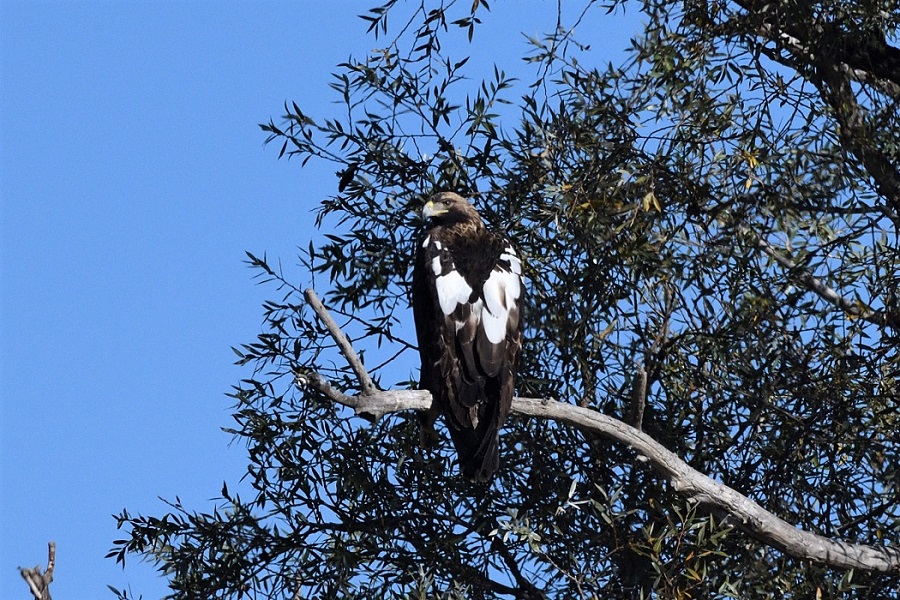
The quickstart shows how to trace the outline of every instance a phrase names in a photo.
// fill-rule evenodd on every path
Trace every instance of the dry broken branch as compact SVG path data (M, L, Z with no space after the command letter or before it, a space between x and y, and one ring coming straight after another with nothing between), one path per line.
M46 571L42 573L40 564L31 569L19 568L21 576L25 579L35 600L51 600L49 586L53 579L53 575L55 567L55 559L56 546L55 542L51 541L48 544L48 561Z
M593 410L554 400L529 398L513 398L511 413L559 421L587 430L628 446L641 456L683 496L710 509L723 511L744 530L761 542L781 550L792 556L837 568L900 573L900 549L884 546L873 546L837 541L799 529L735 490L700 473L647 434L619 420ZM358 415L376 419L386 414L406 410L424 411L430 408L432 400L430 392L414 390L375 390L368 394L349 396L335 388L317 373L297 374L297 384L311 387L339 404L353 408ZM320 309L312 307L321 318Z

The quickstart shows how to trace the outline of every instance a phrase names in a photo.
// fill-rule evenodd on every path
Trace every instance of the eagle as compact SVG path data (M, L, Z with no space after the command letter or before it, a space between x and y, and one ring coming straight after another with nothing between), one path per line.
M420 388L428 390L433 396L432 410L423 417L424 426L431 427L438 411L443 414L457 452L461 473L468 479L479 482L489 481L499 469L499 432L510 410L515 384L515 370L522 342L522 305L524 294L521 260L509 240L488 230L474 207L459 194L442 191L430 198L421 212L431 223L418 247L413 271L412 302L421 362Z

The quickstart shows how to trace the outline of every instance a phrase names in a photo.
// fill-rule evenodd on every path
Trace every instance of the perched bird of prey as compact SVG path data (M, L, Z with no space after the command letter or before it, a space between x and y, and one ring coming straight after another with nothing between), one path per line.
M522 341L521 312L524 292L521 261L508 239L488 230L472 205L456 193L443 192L435 195L426 203L422 212L431 224L419 246L413 271L412 298L421 362L420 387L431 392L434 399L431 415L425 417L433 423L437 407L445 418L457 453L462 474L473 481L489 481L499 468L499 432L509 412L515 385L515 369Z

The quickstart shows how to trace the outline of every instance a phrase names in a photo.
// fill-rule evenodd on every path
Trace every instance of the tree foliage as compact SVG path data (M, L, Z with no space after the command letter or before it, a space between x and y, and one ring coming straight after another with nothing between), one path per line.
M431 192L450 189L471 197L487 220L513 237L527 262L528 302L519 395L558 399L626 420L634 409L635 380L647 373L643 430L704 474L735 489L799 528L835 539L880 546L900 541L900 353L900 170L900 50L895 49L900 10L887 0L648 0L569 3L544 35L529 40L530 78L512 78L500 64L484 79L472 79L466 50L476 53L480 26L492 16L487 2L388 2L362 15L380 49L339 65L331 85L342 106L340 117L308 116L296 102L263 128L283 156L335 163L337 190L317 208L317 235L300 256L309 281L294 282L262 257L249 255L252 264L281 294L265 305L265 332L237 352L252 373L235 388L234 434L248 447L248 498L223 490L215 511L203 514L174 501L164 517L118 515L126 534L109 554L122 562L129 553L154 560L169 579L173 598L501 598L641 598L883 597L900 587L900 573L845 571L804 561L761 543L679 495L626 447L556 422L511 418L502 436L501 473L486 487L459 478L446 432L438 448L420 448L415 415L401 412L369 425L313 388L296 385L295 375L315 371L349 394L361 386L303 300L302 287L317 285L382 389L412 387L418 377L407 294L415 242L422 225L413 212ZM641 12L643 21L622 64L612 65L591 50L595 24L624 10Z

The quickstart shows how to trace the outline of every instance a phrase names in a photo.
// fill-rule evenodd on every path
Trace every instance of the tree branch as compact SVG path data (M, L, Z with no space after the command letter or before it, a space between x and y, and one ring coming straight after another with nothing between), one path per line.
M787 38L793 38L807 52L811 51L811 47L822 42L814 37L824 38L836 63L849 72L855 73L861 81L871 76L892 84L894 94L900 85L900 49L891 46L883 35L879 37L874 34L859 34L834 28L826 33L818 23L814 29L808 26L800 19L787 13L782 14L777 5L769 0L734 0L740 6L750 14L763 18L768 31L765 37L776 42L783 41Z
M739 523L741 527L761 542L779 549L792 556L838 568L900 573L900 549L883 546L873 546L841 542L798 529L737 491L704 475L645 433L619 420L590 409L548 399L513 398L511 413L562 422L596 433L625 445L644 457L655 470L669 481L675 491L687 498L708 507L724 511ZM295 375L298 385L312 387L339 404L353 408L357 415L377 419L386 414L406 410L427 411L432 405L431 393L421 390L377 390L357 396L348 396L333 387L319 373L308 372ZM337 341L346 339L333 321L329 329ZM320 318L327 313L319 302L320 309L313 306ZM343 352L359 361L351 347ZM312 290L307 290L307 298L319 299ZM358 374L365 372L360 362L354 369Z
M861 319L881 327L887 326L900 331L900 317L892 313L877 311L859 302L852 302L805 269L789 258L780 253L761 237L747 228L742 226L742 232L752 237L755 241L756 246L777 263L786 269L805 287L830 303L837 306L853 317Z
M855 35L833 27L825 29L821 22L815 22L811 14L795 15L780 11L778 5L768 0L735 0L749 15L762 20L754 31L761 37L772 42L792 55L793 61L768 53L773 60L802 71L802 67L814 70L815 74L811 79L831 108L838 123L841 141L860 161L873 179L876 188L887 204L883 213L896 224L900 206L900 174L890 156L879 150L873 140L873 131L863 118L863 109L859 104L852 89L851 79L872 85L895 100L900 94L900 49L890 46L885 39L870 35Z
M56 554L56 545L54 541L48 542L48 561L46 571L42 573L40 565L38 565L32 569L19 568L21 576L25 579L35 600L51 600L49 586L53 579L53 575L55 568Z
M823 60L817 65L819 79L816 84L825 100L830 106L839 125L838 133L841 140L850 151L858 158L874 181L876 189L886 201L893 214L900 213L900 173L891 158L879 149L874 139L874 132L864 117L864 110L858 102L847 74Z
M833 540L798 529L735 490L700 473L648 435L619 420L589 409L553 400L517 397L513 399L511 413L563 422L598 434L626 445L647 459L654 469L666 478L677 492L699 503L725 511L756 538L793 556L839 568L849 568L872 571L900 572L900 549L847 543ZM377 419L386 414L406 410L425 411L432 405L430 392L419 390L397 390L379 391L367 396L347 396L337 391L319 376L307 376L298 382L318 390L338 403L354 408L358 415L369 415Z
M378 390L374 383L346 337L312 288L308 288L305 292L306 299L321 321L325 325L332 337L338 345L342 353L357 376L360 383L363 394L370 394Z

